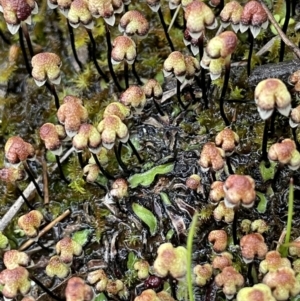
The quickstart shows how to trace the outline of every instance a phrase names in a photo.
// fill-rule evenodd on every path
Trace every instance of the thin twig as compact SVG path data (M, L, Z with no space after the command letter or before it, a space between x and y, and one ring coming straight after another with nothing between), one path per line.
M268 18L273 25L277 31L279 35L283 41L287 46L291 48L291 49L298 58L300 59L300 49L291 41L288 38L284 33L277 22L276 21L273 15L264 3L263 1L260 1L261 4L268 16Z
M26 249L32 245L32 244L36 242L36 240L43 236L46 233L50 230L59 222L69 215L71 212L69 209L55 219L44 228L40 231L37 237L38 238L30 239L24 243L24 244L20 246L19 251L22 251Z

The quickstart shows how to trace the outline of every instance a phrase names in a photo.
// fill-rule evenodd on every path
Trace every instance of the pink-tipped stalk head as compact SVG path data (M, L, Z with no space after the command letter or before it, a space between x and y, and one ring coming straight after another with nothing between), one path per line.
M270 78L260 82L256 87L254 92L255 102L257 104L257 108L261 118L264 120L268 119L272 114L275 108L284 116L289 116L291 109L291 96L285 84L280 80L276 78Z
M216 28L217 24L217 22L214 13L204 2L198 1L194 1L192 2L186 6L184 15L186 22L186 27L190 35L193 39L199 39L203 33L205 29L205 28L212 29Z
M31 15L33 14L37 14L38 12L38 8L37 3L33 0L1 0L0 3L0 12L3 12L3 16L7 25L8 30L13 34L17 33L20 27L21 22L23 21L28 24L30 25L31 23Z
M83 105L82 100L74 96L69 95L64 97L64 102L60 107L57 112L57 115L59 122L63 124L65 128L65 130L68 136L71 137L75 136L79 130L81 124L84 123L88 120L88 113L86 109Z
M241 17L240 30L242 33L244 32L250 27L251 32L254 38L260 33L260 28L266 29L268 25L268 17L264 9L260 3L257 1L254 0L247 2L245 6L244 7L243 12Z
M135 42L130 38L126 36L119 36L114 40L112 44L113 48L111 54L111 58L112 64L118 64L124 60L129 64L133 64L135 59L137 55Z
M44 85L48 78L51 83L56 85L60 84L61 80L60 68L61 68L62 63L60 57L54 53L46 52L44 53L40 53L33 56L31 63L33 68L32 71L32 76L37 86L41 86Z
M132 36L136 35L139 37L144 37L148 34L150 27L149 23L145 17L142 13L136 10L130 10L123 15L120 20L119 27L118 27L120 32L123 33L128 36Z

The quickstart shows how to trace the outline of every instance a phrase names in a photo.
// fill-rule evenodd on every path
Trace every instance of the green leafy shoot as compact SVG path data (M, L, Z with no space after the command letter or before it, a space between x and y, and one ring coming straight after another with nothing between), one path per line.
M194 301L193 287L192 272L192 265L193 241L196 230L198 217L198 213L196 212L195 211L190 227L188 235L187 244L187 283L188 289L189 301Z
M129 183L131 188L135 188L139 185L146 187L150 186L151 184L154 180L156 175L161 174L166 174L172 171L174 167L174 163L169 163L161 165L160 165L153 168L145 172L140 174L136 174L130 177L128 180Z
M78 231L73 234L72 239L74 240L82 246L84 246L89 240L90 235L92 232L92 230L90 229L86 229Z
M268 167L266 167L266 165L264 161L262 161L259 166L260 173L264 181L267 181L273 179L275 174L275 169L276 163L274 162L270 162L270 166Z
M293 180L291 177L290 182L289 188L288 207L288 215L287 226L286 230L285 241L283 245L281 245L279 250L283 258L288 256L288 249L290 241L292 225L293 215L294 195L294 191Z
M138 257L136 256L134 252L129 252L128 256L127 265L127 269L132 270L134 269L134 264L138 261Z
M123 281L125 285L130 287L131 286L135 283L138 277L137 275L137 271L134 268L134 264L138 261L138 257L133 253L135 252L131 252L128 254L127 265L127 269L129 269L125 272L125 276L123 280Z
M256 191L256 195L259 197L260 201L257 207L257 211L262 214L265 213L267 207L267 203L268 203L267 199L263 193Z
M169 199L168 195L166 193L162 192L161 191L160 196L162 200L164 205L168 206L172 204L170 200Z
M157 229L157 220L156 218L151 211L144 207L136 203L132 203L132 208L134 212L149 228L151 235L153 235L156 233Z

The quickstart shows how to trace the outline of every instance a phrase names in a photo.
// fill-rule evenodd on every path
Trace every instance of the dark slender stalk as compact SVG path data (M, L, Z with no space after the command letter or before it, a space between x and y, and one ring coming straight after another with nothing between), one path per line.
M175 49L171 39L168 33L168 29L164 20L163 15L161 9L162 8L159 8L158 13L163 29L167 40L169 44L170 48L172 52L176 50Z
M100 163L96 154L92 153L92 155L98 167L103 175L107 178L113 180L115 180L115 178L104 169Z
M106 33L107 51L107 56L108 66L112 77L114 82L117 87L119 91L119 92L123 91L123 90L118 80L114 71L113 66L111 60L111 54L112 50L111 39L110 32L108 24L105 24Z
M11 43L9 39L5 36L1 29L0 30L0 35L3 40L7 45L11 45Z
M224 109L224 102L228 85L229 81L230 73L230 61L226 63L225 64L225 70L224 81L221 93L220 102L219 100L220 109L220 113L224 121L226 126L228 126L231 124L226 116Z
M207 93L205 77L206 77L206 70L203 68L201 68L201 73L200 86L202 90L202 97L204 101L205 107L205 109L208 109L208 102ZM204 52L203 43L203 34L199 37L198 41L199 53L199 60L201 60L203 56Z
M247 64L247 74L249 78L251 71L251 62L253 50L254 44L254 38L251 32L249 30L248 35L248 40L250 45L249 46L249 50Z
M25 22L22 22L22 27L21 25L23 32L24 36L29 50L29 52L31 56L31 59L34 55L34 53L31 41L28 30L27 25Z
M185 110L187 107L188 106L185 106L181 99L181 93L180 89L181 85L181 83L177 78L177 87L176 92L178 101L181 107Z
M31 169L29 163L28 165L26 161L23 161L23 164L24 168L28 175L30 180L32 181L37 191L37 192L41 198L43 198L43 194L38 184L35 179L34 174Z
M19 40L21 49L25 63L27 71L30 77L32 76L31 73L32 70L30 65L28 59L26 51L24 42L23 37L23 32L21 26L19 29Z
M290 0L286 0L286 9L285 20L282 29L282 31L286 34L290 18L291 11L290 6ZM280 48L279 62L282 62L284 58L285 50L285 44L282 39L281 41ZM297 1L293 1L291 2L295 2Z
M65 298L60 298L57 296L45 286L44 286L42 282L40 282L37 278L32 275L30 275L30 279L35 282L38 286L42 288L42 290L46 292L50 297L58 301L65 301Z
M30 210L34 210L34 208L30 203L23 193L23 192L19 187L17 183L15 185L17 191L22 197L27 206Z
M248 265L247 277L248 279L249 285L252 286L254 285L254 281L252 275L252 269L254 268L253 263L254 262L250 262Z
M119 142L118 148L116 144L114 146L114 150L117 161L120 167L126 172L128 172L128 170L124 163L123 162L121 158L122 142Z
M129 87L129 77L128 64L126 60L124 60L124 70L125 86L127 90Z
M134 145L130 139L128 139L128 143L134 154L137 158L140 164L142 164L144 161L140 156Z
M68 181L64 174L62 166L60 162L59 156L55 155L57 156L55 156L56 160L60 175L61 179L67 184L71 184L70 183L69 179Z
M239 241L237 235L237 226L238 214L238 210L236 207L234 210L234 219L232 225L232 233L234 245L238 245L239 243Z
M133 74L135 77L137 81L138 85L143 85L143 83L140 78L136 70L136 62L137 58L136 58L132 65L132 70Z
M203 36L204 34L202 33L198 40L199 54L199 60L200 62L202 58L204 53L204 49L203 45L204 41L203 40Z
M45 85L52 95L53 95L55 102L56 109L58 110L60 106L59 101L59 99L54 85L50 83L46 82Z
M93 61L96 68L100 76L102 76L105 81L105 82L109 82L109 79L101 69L97 61L96 54L96 43L91 30L87 28L86 29L86 30L89 36L92 46L92 51Z
M264 128L262 144L262 159L265 163L267 168L268 167L270 166L270 164L267 153L267 144L268 138L269 120L271 119L267 119L266 121L265 119L265 124Z
M217 179L216 178L216 174L215 170L214 170L211 168L210 168L211 182L212 183L216 181Z
M161 108L159 104L154 98L153 96L153 102L158 112L161 116L164 116L165 115Z
M77 152L78 160L81 167L83 169L85 166L83 159L82 152Z
M67 22L69 34L71 46L74 58L79 67L82 72L83 69L82 64L78 57L77 52L75 46L74 31L72 26L70 25L68 19Z
M231 164L230 159L231 158L227 156L226 159L226 163L228 167L229 174L234 174Z

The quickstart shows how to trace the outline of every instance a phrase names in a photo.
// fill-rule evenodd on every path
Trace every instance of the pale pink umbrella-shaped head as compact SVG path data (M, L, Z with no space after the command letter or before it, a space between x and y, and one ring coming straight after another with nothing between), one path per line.
M93 289L87 284L85 282L82 278L78 277L73 277L68 280L65 292L66 301L90 301L94 299L95 295Z
M253 179L249 176L245 175L230 175L226 180L223 187L225 193L225 197L224 199L226 207L232 208L240 205L247 208L251 208L254 204L256 196L255 189L255 183Z
M41 212L37 210L31 210L30 212L26 214L21 216L18 220L18 225L24 232L27 236L32 237L36 237L38 233L38 229L44 219L44 218Z
M47 276L51 277L51 278L55 276L61 279L65 278L69 275L70 271L70 269L69 265L63 262L58 255L56 255L51 257L46 267L45 273L46 271Z
M113 147L116 140L117 139L124 143L128 141L129 137L129 132L127 127L118 116L114 115L110 115L103 118L103 120L99 123L97 128L101 135L102 143L102 144L105 148L110 149Z
M203 33L205 29L205 28L212 29L216 28L217 24L217 22L214 13L204 2L198 1L194 1L192 2L186 6L184 15L186 22L186 27L190 35L193 39L198 39Z
M111 54L111 60L113 64L118 64L124 60L129 64L133 64L135 59L137 55L135 42L130 38L126 36L119 36L114 40L112 44L113 48Z
M17 181L21 181L26 179L27 177L26 171L20 168L8 167L7 167L5 168L0 169L0 180L1 180L8 183L13 183Z
M288 165L288 166L291 170L295 170L299 168L300 166L300 154L297 149L294 141L290 139L285 139L281 141L276 143L271 146L268 152L268 158L272 161L277 161L281 163L281 164Z
M81 99L77 97L70 95L64 97L64 102L60 107L57 112L57 117L60 123L64 124L65 130L66 132L69 137L72 137L76 135L79 129L81 124L86 122L88 118L88 113L86 109L83 105L83 103Z
M254 93L255 101L260 117L264 120L268 119L272 114L275 108L284 116L288 116L291 110L291 96L284 83L280 79L274 78L270 78L260 82L256 87Z
M222 287L222 290L225 295L227 299L232 299L235 294L237 293L238 289L242 287L244 283L244 279L242 275L231 266L228 266L223 269L215 278L215 282L218 287Z
M136 35L140 37L144 37L148 34L150 27L149 23L145 17L142 13L136 10L130 10L123 15L120 20L119 27L118 27L120 32L123 33L128 36L132 36Z
M8 250L10 251L6 251L3 256L3 262L6 268L11 270L17 267L21 266L25 267L29 265L30 261L30 259L28 255L24 252L23 252L16 250Z
M4 152L5 150L5 159L12 165L18 165L23 161L28 160L26 159L33 160L35 157L35 150L31 144L24 141L21 137L17 136L13 136L8 139L5 145Z
M156 100L161 100L163 96L163 90L161 86L157 80L155 79L150 79L144 84L143 89L144 92L147 100L153 97Z
M240 242L240 246L242 254L243 260L247 263L248 263L252 262L256 255L259 259L263 259L267 253L268 252L268 248L264 240L264 238L261 234L257 233L253 233L245 235L241 238Z
M235 50L237 46L237 41L238 41L237 37L235 33L231 31L225 31L210 40L207 45L206 50L207 55L212 59L225 58L231 55Z
M34 55L31 61L32 67L32 76L37 86L41 86L44 85L48 78L51 83L56 85L60 84L61 80L61 77L60 70L62 63L60 57L54 53L47 52L41 53Z
M239 2L235 1L231 1L226 4L225 5L220 14L221 23L224 28L226 28L230 23L232 28L236 33L240 28L240 24L243 10L243 8Z
M67 138L67 135L63 126L61 125L55 125L51 123L46 123L39 129L40 138L44 141L46 148L52 152L56 155L60 156L62 153L62 145L61 141Z
M211 142L207 142L203 147L203 148L201 152L200 159L198 162L201 167L202 171L208 171L210 167L215 171L221 170L224 166L225 162L224 163L225 152L220 148L216 147L215 143Z
M259 34L261 28L266 29L268 25L268 17L264 9L260 3L257 1L253 0L248 2L247 2L243 9L240 25L240 30L242 33L246 31L249 27L250 25L250 29L254 38Z
M85 27L89 29L91 29L94 27L94 23L93 18L88 6L88 2L84 0L73 0L72 2L67 16L69 23L72 27L76 28L81 24Z
M181 82L183 82L185 78L186 74L186 66L185 59L184 55L180 52L179 51L175 51L171 53L170 53L168 57L164 62L163 68L163 72L165 77L171 76L172 74Z
M37 3L33 0L1 0L0 3L0 12L3 12L3 14L8 30L12 33L10 34L15 34L19 29L22 21L30 25L31 23L31 15L33 14L37 14L38 12L38 8Z
M250 287L245 287L240 290L237 295L237 301L245 301L243 300L252 301L258 301L256 300L265 301L276 301L276 300L273 296L270 287L265 284L261 283L260 283Z
M288 300L292 297L296 296L300 291L300 282L296 277L295 272L292 268L288 267L282 267L274 271L270 272L265 275L262 282L272 289L272 293L276 300Z
M3 296L9 299L16 298L19 294L20 293L23 295L27 294L30 290L31 286L31 283L29 277L29 273L26 268L25 268L21 266L11 269L7 269L3 270L0 274L0 284L4 286L2 290L2 292Z
M146 96L142 88L138 86L134 85L132 85L123 92L120 97L120 101L123 105L132 107L133 108L137 110L142 110L146 103Z
M72 142L72 143L74 147L77 152L82 152L85 148L89 148L90 152L95 154L99 153L101 145L101 136L100 134L95 127L91 124L83 123L85 124L81 124L77 134L73 137Z
M234 151L239 142L239 137L235 132L228 128L224 128L220 133L218 133L215 139L216 146L221 147L225 152L226 156L230 156Z

